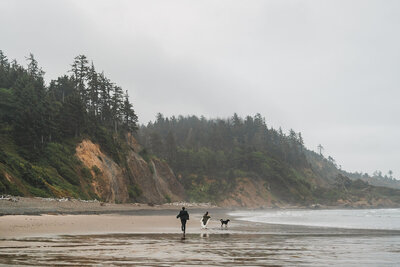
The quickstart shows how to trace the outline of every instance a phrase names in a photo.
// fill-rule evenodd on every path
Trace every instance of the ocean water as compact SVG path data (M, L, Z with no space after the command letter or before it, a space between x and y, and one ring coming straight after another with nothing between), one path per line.
M228 215L234 216L241 220L253 222L273 224L290 225L339 228L352 229L390 230L400 230L400 209L334 209L330 210L278 210L256 211L242 211L232 212Z

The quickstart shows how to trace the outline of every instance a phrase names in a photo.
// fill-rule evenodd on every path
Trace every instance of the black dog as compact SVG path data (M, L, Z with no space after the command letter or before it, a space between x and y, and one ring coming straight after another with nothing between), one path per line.
M228 222L231 220L227 219L227 220L220 219L221 223L221 228L222 228L224 224L226 229L228 225Z

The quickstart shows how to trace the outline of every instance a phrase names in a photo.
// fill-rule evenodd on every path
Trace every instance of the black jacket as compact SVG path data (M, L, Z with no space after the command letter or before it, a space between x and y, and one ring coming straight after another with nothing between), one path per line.
M187 211L185 210L181 210L179 214L178 213L177 218L180 218L182 220L189 220L189 215Z

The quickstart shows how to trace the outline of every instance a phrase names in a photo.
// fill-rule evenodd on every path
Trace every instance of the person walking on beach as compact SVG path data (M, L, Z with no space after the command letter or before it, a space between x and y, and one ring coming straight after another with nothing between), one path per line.
M187 211L186 212L185 207L182 207L182 209L177 216L177 218L180 218L181 222L181 228L183 232L184 236L185 235L186 225L187 220L189 220L189 215Z
M208 210L203 216L200 222L201 222L201 225L203 229L206 229L208 223L211 217L208 215Z

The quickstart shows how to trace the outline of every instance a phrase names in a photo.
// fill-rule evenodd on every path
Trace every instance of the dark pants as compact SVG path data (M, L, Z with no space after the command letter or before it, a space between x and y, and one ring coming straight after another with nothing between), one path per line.
M186 228L186 224L187 220L185 219L181 219L181 228L184 233L185 233Z

